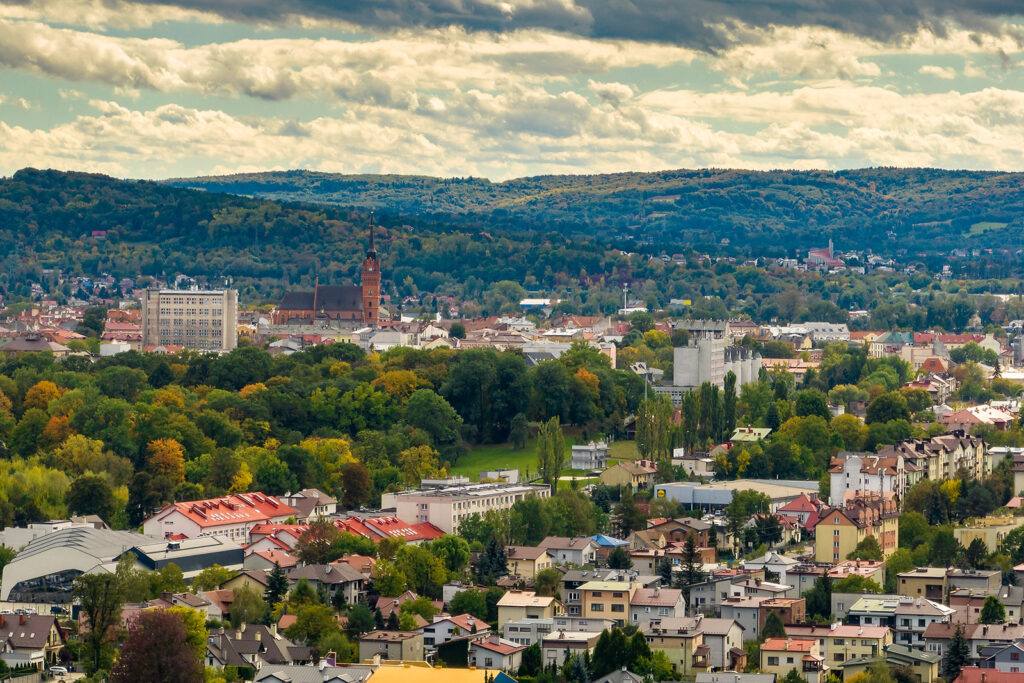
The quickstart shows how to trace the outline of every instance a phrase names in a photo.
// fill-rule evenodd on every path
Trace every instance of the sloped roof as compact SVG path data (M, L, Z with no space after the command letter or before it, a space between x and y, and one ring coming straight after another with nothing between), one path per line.
M328 310L362 311L362 288L358 286L341 286L325 285L317 287L315 295L315 311ZM314 290L287 292L276 307L280 310L314 310Z

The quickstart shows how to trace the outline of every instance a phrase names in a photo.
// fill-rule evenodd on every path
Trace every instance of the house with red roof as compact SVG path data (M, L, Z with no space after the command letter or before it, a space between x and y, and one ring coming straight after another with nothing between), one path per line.
M268 524L255 525L249 532L250 547L254 546L263 539L273 539L290 549L294 548L299 538L309 527L305 524ZM256 549L265 549L262 545Z
M513 671L517 670L522 662L522 652L527 648L493 634L486 637L478 639L470 643L468 654L468 665L482 669Z
M143 534L163 538L173 534L180 534L187 538L195 538L203 536L220 536L241 544L249 540L249 532L255 526L269 523L280 524L295 514L295 509L280 502L277 498L258 492L243 494L234 494L219 498L195 501L186 501L169 504L143 522Z
M809 519L824 508L825 504L814 494L802 493L791 501L779 508L777 512L781 515L796 518L799 522L801 526L806 526Z
M280 550L258 550L246 555L243 561L243 568L247 569L264 570L271 570L277 565L284 569L295 567L297 564L297 559L288 552Z

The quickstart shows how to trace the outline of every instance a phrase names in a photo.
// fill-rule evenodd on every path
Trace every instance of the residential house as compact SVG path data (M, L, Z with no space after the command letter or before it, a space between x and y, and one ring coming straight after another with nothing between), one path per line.
M318 518L329 518L337 513L337 500L328 494L316 488L307 488L293 493L287 493L281 497L281 501L295 509L295 519L305 522L313 521Z
M727 670L742 670L746 663L746 652L743 648L743 627L733 620L729 619L704 617L699 622L699 628L702 634L705 645L709 648L708 655L708 662L712 671Z
M250 588L262 595L265 591L269 583L268 572L257 570L243 570L220 585L220 589L233 591L242 586Z
M882 654L885 647L891 643L893 635L891 629L885 626L844 625L837 623L828 626L798 625L786 625L786 635L796 638L808 638L817 639L821 648L821 653L829 667L834 667L848 660L869 657L876 657Z
M997 552L999 546L1008 534L1019 526L1019 520L1011 515L992 515L981 518L970 519L953 529L955 538L965 547L969 546L975 539L982 539L989 553Z
M984 647L979 654L979 667L983 669L995 670L1007 673L1024 673L1024 642L1014 642L1007 644L997 644Z
M537 547L546 550L551 557L554 564L572 564L580 566L593 565L596 558L597 544L588 537L557 537L549 536L539 543Z
M686 604L684 592L680 589L665 588L657 587L652 588L636 587L629 602L630 623L639 624L655 619L683 617L686 615Z
M1004 608L1007 622L1020 622L1024 614L1022 607L1024 600L1024 587L1013 585L1002 585L996 590L953 589L952 586L949 593L948 606L958 612L952 620L965 623L977 623L986 597L990 595L995 595Z
M879 662L886 664L891 669L901 669L910 673L914 680L920 683L937 683L941 680L939 672L940 658L934 654L918 649L896 644L888 644L878 656L848 659L840 664L835 665L835 669L841 672L845 680L861 674L867 675L871 666Z
M276 626L267 627L261 624L243 624L237 629L225 628L213 629L208 634L204 662L207 667L221 669L227 666L246 667L259 671L264 664L277 664L284 665L309 663L313 658L308 647L296 644L278 633Z
M522 654L526 647L492 634L469 642L468 657L468 666L492 670L517 671L522 662Z
M741 626L746 639L758 639L761 631L760 607L762 603L772 599L764 596L757 596L743 597L737 596L728 598L720 604L720 616L724 619L733 620Z
M60 650L67 645L67 636L53 615L0 614L0 659L10 668L30 666L40 670L57 663Z
M811 519L818 520L818 514L825 506L815 493L802 493L793 500L778 508L777 512L782 515L795 518L799 520L801 526L806 527Z
M634 491L652 488L657 470L657 466L653 461L640 459L640 460L621 462L603 471L600 476L601 483L607 486L630 486Z
M552 618L562 613L562 604L553 597L538 596L532 591L510 590L505 593L497 603L499 629L503 628L507 622L529 619L545 619Z
M1002 572L997 569L990 570L978 569L965 569L953 568L948 571L947 576L948 587L947 596L955 590L966 589L976 592L998 593L1002 582Z
M895 501L877 496L865 495L847 503L845 507L831 507L821 513L821 518L815 526L815 560L821 563L834 563L848 558L855 550L858 544L869 536L873 536L878 542L886 559L898 548L898 507Z
M775 683L777 677L773 674L759 674L728 672L720 672L718 673L698 673L696 676L696 683Z
M294 567L298 564L298 560L292 555L286 551L282 550L260 550L252 552L247 552L242 564L242 569L248 569L264 571L272 570L276 565L286 569Z
M609 457L609 448L606 442L591 442L587 444L573 445L571 451L570 467L574 470L581 470L591 472L606 470Z
M551 665L560 666L569 658L576 655L582 656L586 653L592 653L601 633L563 631L559 630L548 635L541 640L542 661L545 666Z
M793 668L809 683L823 683L828 670L818 640L813 638L768 638L761 645L760 656L761 654L760 670L770 674L774 674L779 678L784 678Z
M944 603L948 592L948 569L944 567L918 567L916 569L898 574L897 579L899 594L913 598L923 597L933 601Z
M710 648L704 644L704 636L699 627L701 618L673 617L650 620L640 624L640 630L645 636L652 650L662 650L672 663L675 673L681 678L688 678L696 672L707 671L710 666Z
M1024 639L1024 625L1007 623L990 625L978 624L933 623L929 625L925 631L924 636L927 651L942 657L946 650L957 628L962 628L964 636L968 643L972 663L976 664L981 661L984 648L994 645L1006 645Z
M835 506L844 506L846 502L865 493L872 493L884 497L895 497L901 500L905 497L907 489L907 478L903 458L898 455L884 457L873 454L842 452L832 459L830 466L830 503Z
M749 560L745 560L740 563L743 568L758 571L764 571L766 576L773 576L778 583L786 584L788 571L793 568L800 565L799 561L795 559L787 557L771 550L760 557Z
M1024 673L1012 673L976 667L962 667L960 674L952 683L1024 683Z
M747 578L733 581L730 586L730 596L737 597L750 597L755 596L759 597L778 598L786 597L793 592L791 586L786 585L754 578Z
M586 569L569 569L563 571L559 594L562 598L566 613L570 616L580 616L582 612L581 596L579 590L580 586L590 581L618 580L622 574L619 570L605 569L590 570Z
M349 664L338 666L331 666L326 664L326 660L321 660L320 666L284 665L264 665L253 679L254 683L365 683L373 674L376 667L369 665L362 666Z
M893 630L893 642L910 647L924 648L924 633L929 626L936 623L950 623L956 610L942 604L923 598L912 598L901 596L872 596L864 595L849 608L847 616L850 623L858 625L887 626Z
M330 596L339 592L343 593L346 604L355 604L361 601L365 595L365 577L347 564L341 563L322 565L306 565L288 570L287 575L290 586L305 578L314 589L323 588Z
M630 604L633 594L639 585L631 581L592 581L584 584L579 587L582 608L581 613L582 617L610 618L620 626L624 625L629 618Z
M506 550L508 561L508 570L510 575L531 584L538 572L552 567L553 559L546 549L538 547L524 546L508 546Z
M423 644L428 650L460 638L474 638L488 634L490 629L487 623L476 620L472 615L463 614L455 616L436 615L430 624L418 628L415 630L423 634Z
M377 630L361 635L359 639L359 656L361 661L379 659L405 662L424 661L424 634L417 631L406 632L402 631Z
M779 616L783 624L800 624L806 622L806 600L802 597L798 598L789 597L785 598L770 598L762 601L759 606L758 613L759 634L769 615L774 613Z
M527 646L538 643L551 633L560 631L587 632L599 633L604 630L612 629L615 625L614 620L603 618L599 619L576 616L560 615L549 619L527 619L505 623L502 629L503 635L518 644Z

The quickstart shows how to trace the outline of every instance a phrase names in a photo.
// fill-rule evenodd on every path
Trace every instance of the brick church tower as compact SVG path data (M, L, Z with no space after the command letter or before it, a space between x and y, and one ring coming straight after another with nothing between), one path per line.
M378 325L380 318L380 293L381 277L380 262L375 248L374 237L375 226L374 217L371 210L369 232L369 246L362 264L361 286L362 290L362 323Z

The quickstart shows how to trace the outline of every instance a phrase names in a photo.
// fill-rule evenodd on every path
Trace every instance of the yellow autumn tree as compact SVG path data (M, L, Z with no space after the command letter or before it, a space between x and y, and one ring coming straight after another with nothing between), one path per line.
M55 383L47 380L44 380L37 383L26 392L24 404L25 409L37 408L42 410L46 410L50 401L59 397L62 393Z
M175 485L184 481L184 452L182 446L173 438L156 439L148 444L147 449L149 467L154 476L167 476Z
M243 461L238 470L232 479L231 486L229 490L230 493L243 493L248 492L252 484L253 478L249 467L247 463Z
M418 486L421 480L427 478L441 478L447 475L446 470L439 465L438 452L429 446L421 445L404 450L400 454L400 459L403 481L409 485Z
M376 388L381 388L404 403L417 389L430 387L429 383L409 370L389 370L370 383Z
M55 446L63 442L74 432L67 417L58 415L54 415L49 420L42 433L40 438L49 447Z
M256 383L252 384L249 384L243 387L239 391L239 396L243 398L248 399L259 393L259 392L267 390L266 384L261 383Z

